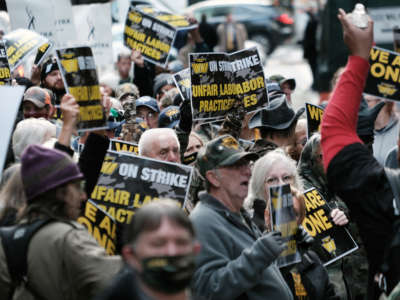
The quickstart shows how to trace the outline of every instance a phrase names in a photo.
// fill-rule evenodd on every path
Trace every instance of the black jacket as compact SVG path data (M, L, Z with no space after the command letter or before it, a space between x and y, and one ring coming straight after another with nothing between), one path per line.
M364 242L369 263L370 273L370 286L373 281L372 277L375 273L380 272L384 261L385 252L388 247L382 248L382 245L389 245L392 241L395 229L393 225L397 223L400 218L394 214L393 202L394 196L387 178L384 169L376 160L365 146L359 143L355 143L344 147L332 160L329 165L327 172L329 187L341 197L347 205L350 211L350 216L358 225L360 235ZM400 279L400 270L395 267L391 267L386 273L389 291ZM392 266L399 266L400 255L395 255L389 265Z

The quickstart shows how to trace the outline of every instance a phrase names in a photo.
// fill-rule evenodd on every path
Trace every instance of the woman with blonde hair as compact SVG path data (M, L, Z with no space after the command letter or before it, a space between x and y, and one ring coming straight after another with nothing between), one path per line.
M249 185L249 192L247 197L244 202L244 206L253 216L253 220L262 231L265 230L266 226L264 218L264 214L269 200L269 187L275 185L286 184L290 184L293 193L293 188L300 192L296 193L300 195L303 189L303 184L300 177L297 172L296 166L296 162L284 153L280 148L267 153L256 161L253 167L252 174Z

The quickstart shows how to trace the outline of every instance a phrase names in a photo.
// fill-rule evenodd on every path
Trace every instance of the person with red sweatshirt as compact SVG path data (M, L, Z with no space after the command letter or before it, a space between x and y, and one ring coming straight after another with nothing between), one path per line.
M376 160L358 136L356 132L359 107L369 68L368 58L373 42L373 23L370 19L367 29L361 29L353 25L344 11L340 8L338 18L342 24L344 41L350 50L350 55L346 67L337 84L324 114L321 131L322 139L323 160L328 180L329 188L344 200L350 210L350 218L354 220L358 226L361 238L365 245L369 266L368 299L378 299L382 291L390 292L400 279L400 252L393 252L393 245L399 237L400 219L399 213L394 200L395 196L392 190L384 169ZM400 180L400 176L396 179Z

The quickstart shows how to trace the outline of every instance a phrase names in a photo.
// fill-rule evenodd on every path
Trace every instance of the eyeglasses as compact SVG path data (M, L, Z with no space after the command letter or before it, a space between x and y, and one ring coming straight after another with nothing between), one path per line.
M293 184L294 182L294 176L292 175L285 175L281 177L270 177L266 178L265 182L269 185L279 185L281 181L282 182L286 184Z
M154 119L159 117L154 113L153 112L149 112L147 113L142 113L138 115L140 118L145 119Z

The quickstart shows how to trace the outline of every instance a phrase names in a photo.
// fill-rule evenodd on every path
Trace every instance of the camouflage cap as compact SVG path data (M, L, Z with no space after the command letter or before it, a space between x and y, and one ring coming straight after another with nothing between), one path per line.
M131 83L125 83L119 85L116 90L116 97L121 101L122 98L129 94L130 95L132 95L135 99L135 100L139 98L140 97L139 90L137 86Z
M219 167L229 166L233 165L241 159L245 158L250 160L254 160L258 159L258 155L254 153L250 153L245 151L240 145L238 141L230 135L222 135L212 140L206 144L206 146L199 151L196 162L196 165L199 170L201 175L205 177L206 172L209 170L215 169Z

